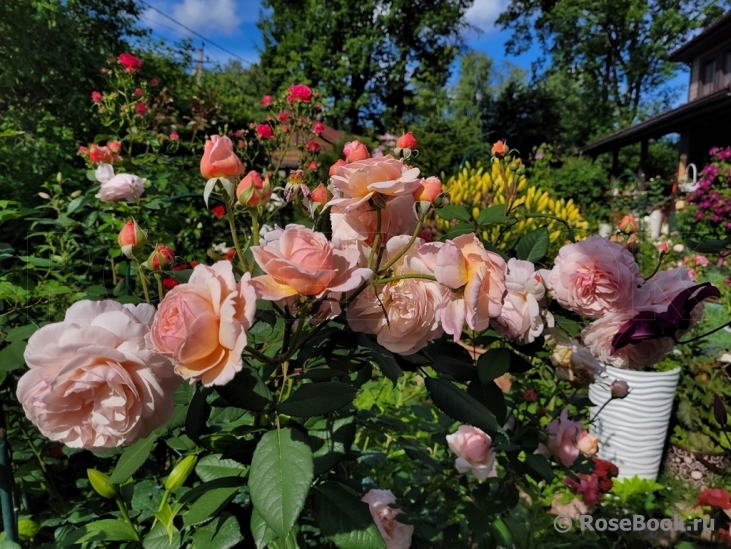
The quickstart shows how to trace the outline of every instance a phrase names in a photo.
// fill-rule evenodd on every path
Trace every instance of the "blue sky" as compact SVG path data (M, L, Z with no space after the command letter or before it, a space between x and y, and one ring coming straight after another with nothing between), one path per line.
M256 25L261 9L260 0L145 0L149 4L240 57L247 62L254 63L258 60L257 46L261 44L261 35ZM467 46L471 49L486 52L499 65L506 61L530 71L531 63L541 55L537 46L519 57L507 56L505 52L505 44L511 34L497 28L493 22L509 2L509 0L476 0L466 15L467 20L482 32L469 32L466 36ZM202 41L152 9L148 9L143 16L142 24L152 29L156 36L175 41L184 38L193 38L197 47ZM218 63L224 64L232 57L228 54L206 43L204 50L206 68ZM682 74L671 85L678 86L687 86L687 75ZM685 96L682 91L676 103L685 102Z

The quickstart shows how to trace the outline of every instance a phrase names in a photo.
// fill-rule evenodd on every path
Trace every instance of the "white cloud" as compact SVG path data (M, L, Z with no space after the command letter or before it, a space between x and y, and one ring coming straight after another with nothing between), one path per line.
M465 21L484 31L489 31L493 29L497 18L506 7L509 2L506 0L475 0L473 5L469 8L465 15Z
M235 34L239 30L239 26L242 22L242 18L237 12L246 7L238 0L184 0L180 2L163 2L159 1L151 2L154 7L168 15L182 24L196 31L212 33L226 36ZM147 9L142 16L143 20L154 28L176 26L175 24L153 9ZM179 30L185 33L184 29Z

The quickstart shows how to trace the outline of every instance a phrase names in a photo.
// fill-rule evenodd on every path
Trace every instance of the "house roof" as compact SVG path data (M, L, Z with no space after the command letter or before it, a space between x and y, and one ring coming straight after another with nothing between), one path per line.
M298 146L306 143L311 140L315 141L319 146L321 151L328 152L333 150L335 145L344 139L345 135L344 133L329 126L325 125L322 133L318 136L312 137L312 134L308 132L297 132L294 134L289 147L285 152L284 157L281 164L281 168L289 169L296 168L299 164L299 157ZM281 151L276 151L271 155L276 164L279 160Z
M723 41L728 41L731 34L731 10L709 24L702 32L678 48L669 55L669 61L678 62L692 63L694 59Z
M594 156L647 139L655 139L671 133L678 133L685 125L702 123L700 118L709 115L718 115L719 108L731 110L731 85L716 92L657 115L637 124L589 144L582 148L582 153Z

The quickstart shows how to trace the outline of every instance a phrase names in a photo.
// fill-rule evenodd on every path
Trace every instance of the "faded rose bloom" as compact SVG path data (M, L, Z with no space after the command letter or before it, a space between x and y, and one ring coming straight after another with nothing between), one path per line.
M343 153L348 163L369 159L370 154L366 146L358 140L354 140L354 141L346 143L343 150Z
M440 312L447 290L434 280L415 278L408 278L392 282L367 287L349 307L347 315L348 322L352 330L376 335L378 343L392 352L404 355L414 354L427 345L428 341L441 337L443 331L440 325ZM413 274L433 276L433 272L423 260L420 251L423 241L417 239L412 246L392 267L394 276L403 276ZM395 236L388 241L384 255L384 263L397 256L408 244L410 236Z
M414 526L403 524L397 521L396 517L403 512L390 506L396 503L396 499L393 493L389 490L382 490L372 489L362 497L362 501L368 503L371 514L378 529L386 544L386 549L410 549Z
M95 197L104 202L118 202L123 200L129 203L135 203L144 192L144 184L146 180L131 174L121 174L115 175L113 168L110 164L100 164L95 171L95 177L101 184L101 188Z
M93 91L91 95L93 102L98 104L102 102L103 100L103 96L100 92L96 91Z
M308 86L301 84L290 86L287 101L291 104L298 100L307 103L311 103L312 94L312 90Z
M597 437L585 431L581 432L576 440L576 447L585 455L590 457L597 453L598 449L598 441Z
M594 382L605 372L605 368L595 357L589 349L578 342L573 340L568 343L563 343L559 342L555 347L551 356L551 361L556 368L556 375L558 379L569 381L574 387L587 387Z
M468 425L461 425L456 432L446 437L449 447L457 456L455 467L460 474L470 471L480 481L497 476L495 468L495 455L491 448L491 437L478 428Z
M579 456L580 450L577 446L580 440L582 447L590 451L595 451L596 445L596 438L588 434L581 423L568 419L568 409L563 409L559 418L553 420L547 425L548 439L547 447L539 448L544 454L547 452L555 457L566 467L570 467ZM588 436L593 438L585 439Z
M256 312L256 293L251 283L250 275L246 272L237 283L234 276L232 265L229 261L219 261L212 266L196 265L187 283L175 286L162 300L148 340L157 350L174 360L176 373L191 382L200 381L204 386L223 385L229 382L242 367L242 353L247 343L246 332L253 323Z
M258 265L266 274L251 279L260 299L278 300L297 295L312 296L321 296L328 292L346 292L354 289L365 279L370 278L372 270L358 267L358 252L352 248L336 249L324 234L312 230L300 225L290 224L283 231L280 227L266 234L261 245L250 248Z
M122 53L117 58L119 62L125 69L127 73L131 73L141 69L142 63L138 58L131 54L127 53Z
M442 314L442 323L445 332L453 336L455 341L459 341L465 324L472 330L481 331L487 329L491 319L500 316L506 291L505 278L508 267L502 257L495 253L487 251L475 234L465 234L441 244L431 244L440 248L436 257L435 273L437 280L452 291Z
M507 290L500 315L491 324L498 333L512 340L522 344L530 343L542 334L546 325L544 318L548 314L545 310L545 288L539 275L535 274L535 266L530 262L512 258L508 261L505 282Z
M597 318L610 311L617 311L634 306L639 293L637 287L644 282L633 255L622 246L600 236L594 235L583 241L563 246L555 260L551 276L548 282L552 294L562 307L592 318Z
M233 144L229 138L225 136L214 135L205 143L205 147L200 164L200 170L203 177L209 180L216 177L235 177L241 175L245 169L243 165L233 149Z
M400 161L390 156L384 156L350 163L339 168L337 174L332 177L332 182L342 196L331 200L328 205L343 208L346 213L354 210L372 199L384 202L389 199L413 193L420 185L418 178L419 170L415 168L409 169Z
M674 347L674 341L668 337L657 339L645 340L640 343L628 345L614 352L612 345L612 341L623 325L634 318L639 311L632 309L619 312L608 312L601 318L594 321L583 330L581 336L583 342L600 362L621 368L640 369L653 366L665 357Z
M442 194L443 192L441 181L436 177L431 177L420 180L420 186L414 191L413 196L416 201L421 201L434 202L438 196Z
M274 138L274 134L272 129L269 124L264 123L256 126L256 132L260 139L270 139ZM282 130L285 131L287 130Z
M172 416L174 406L172 395L181 380L174 374L172 361L148 347L145 340L155 315L155 308L147 304L123 305L113 301L94 301L84 300L76 303L67 310L63 321L42 327L30 337L24 356L29 369L18 382L17 396L28 418L48 438L74 448L97 449L110 448L133 443L167 422Z

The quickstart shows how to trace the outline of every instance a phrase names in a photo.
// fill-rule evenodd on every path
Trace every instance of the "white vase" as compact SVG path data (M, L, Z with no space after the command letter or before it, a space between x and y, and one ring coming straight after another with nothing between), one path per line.
M613 462L619 469L618 479L630 478L636 475L643 479L656 479L662 459L680 368L663 372L643 372L606 366L606 376L602 382L592 384L589 389L589 397L595 406L590 408L591 418L597 417L590 427L590 432L598 437L600 442L597 457ZM611 397L609 385L615 380L625 380L628 384L631 392L623 399L614 399L599 410Z
M648 223L648 227L650 234L651 239L654 241L660 238L661 232L662 234L663 216L661 209L655 209L649 216Z

